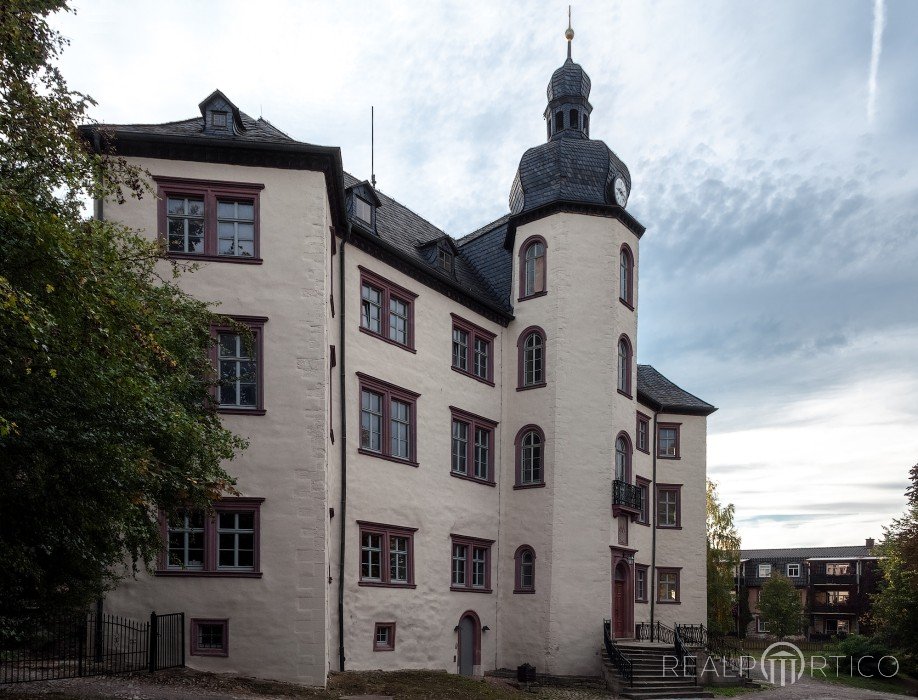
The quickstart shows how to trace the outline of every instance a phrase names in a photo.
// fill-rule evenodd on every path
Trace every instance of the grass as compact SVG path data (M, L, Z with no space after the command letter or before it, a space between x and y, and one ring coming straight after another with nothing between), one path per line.
M757 692L762 689L750 686L745 687L739 686L729 686L725 687L707 686L704 690L711 692L717 697L734 697L750 693Z
M918 692L918 681L902 674L890 678L874 677L864 677L857 675L845 675L844 662L837 677L835 674L834 659L826 659L827 667L821 672L818 667L814 667L811 655L808 659L808 672L811 677L818 681L866 690L913 696Z

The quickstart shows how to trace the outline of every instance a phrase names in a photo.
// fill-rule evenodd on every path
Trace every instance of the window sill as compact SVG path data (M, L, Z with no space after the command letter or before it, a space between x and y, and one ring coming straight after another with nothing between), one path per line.
M629 310L634 311L634 307L632 303L627 300L620 297L619 299L621 303L629 309Z
M496 386L494 382L488 379L485 379L473 373L466 370L463 370L454 366L450 366L452 370L457 373L475 380L479 382L487 385L492 387Z
M400 343L368 329L362 326L358 326L359 330L363 333L389 344L407 351L416 354L416 350L411 346Z
M358 448L358 453L396 463L417 468L419 467L419 463L414 461L404 459L377 452L363 448Z
M514 589L512 594L535 594L536 591L533 589Z
M630 400L634 399L633 398L633 395L620 389L617 389L617 393L624 396Z
M547 295L547 291L539 291L541 292L536 292L532 294L523 296L519 296L517 301L520 302L531 299L541 297Z
M649 448L644 448L636 447L637 450L646 454L650 455L650 453Z
M166 252L167 259L171 259L187 261L216 262L221 262L238 264L263 265L263 259L259 257L229 256L206 254L194 254L171 252Z
M657 457L658 459L673 460L680 460L682 456L660 455L658 453Z
M222 407L218 407L217 412L221 414L234 415L244 415L263 416L267 413L265 409L250 409L244 408Z
M645 526L650 526L650 522L648 521L635 520L634 523L640 525Z
M544 388L547 384L546 382L537 383L537 384L522 386L518 386L515 391L524 391L532 389Z
M160 577L190 577L213 578L263 578L263 573L259 571L216 571L159 569L154 571L154 575Z
M228 650L222 649L220 650L189 650L189 656L212 657L228 657Z
M543 482L539 483L527 484L515 484L513 488L515 490L520 490L538 488L543 488L547 485Z
M657 529L662 530L681 530L683 529L681 525L676 526L664 525L657 525Z
M384 647L380 647L374 646L373 652L385 652L394 651L394 647L390 646Z
M483 588L461 587L451 585L450 591L455 592L482 593L487 594L491 594L493 591L489 588Z
M386 582L364 581L358 581L358 585L362 587L392 588L401 589L415 589L417 584L411 583L396 583Z
M492 487L496 487L496 482L491 480L486 480L474 477L451 471L450 474L452 477L463 480L475 482L484 485Z
M656 600L657 604L668 604L677 605L681 604L681 601L663 600Z
M633 602L640 604L647 604L650 602L646 599L635 599L635 601Z

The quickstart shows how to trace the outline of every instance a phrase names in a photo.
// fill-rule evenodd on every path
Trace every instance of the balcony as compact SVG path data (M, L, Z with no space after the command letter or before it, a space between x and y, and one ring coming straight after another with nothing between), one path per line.
M858 610L854 601L849 599L848 601L835 603L827 602L823 603L813 602L811 606L811 613L857 614Z
M813 585L855 585L857 582L857 576L855 573L832 575L834 574L816 573L810 574L810 583Z
M612 501L613 511L613 515L617 516L621 513L626 513L635 518L640 512L642 505L642 492L638 487L621 480L616 479L613 483Z

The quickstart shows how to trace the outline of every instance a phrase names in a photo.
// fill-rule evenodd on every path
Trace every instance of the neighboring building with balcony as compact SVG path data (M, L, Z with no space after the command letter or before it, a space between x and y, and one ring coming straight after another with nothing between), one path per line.
M747 635L768 636L768 626L759 614L758 604L764 584L773 576L779 574L788 578L799 592L807 618L807 629L800 631L813 639L867 631L863 618L869 607L869 595L876 592L879 574L876 557L873 553L874 539L867 539L865 545L859 546L742 550L738 581L740 595L745 596L753 619L746 628Z
M452 237L367 182L343 172L339 149L297 142L264 120L250 118L218 90L199 104L200 114L179 122L86 128L87 138L151 172L159 198L97 203L97 213L158 238L172 257L201 264L180 283L253 331L251 346L231 326L215 329L214 362L222 379L216 402L228 428L249 439L251 447L226 467L237 477L241 496L222 500L213 515L191 512L163 514L164 550L154 572L126 582L105 601L112 613L139 615L153 609L187 612L193 667L322 685L329 670L435 668L472 675L529 662L546 674L599 674L602 619L619 639L634 637L637 623L694 624L706 622L705 515L706 419L716 408L680 388L649 365L637 365L638 261L644 227L625 209L632 184L627 166L601 141L591 139L590 77L568 57L547 86L546 142L525 152L510 190L510 212L465 236Z

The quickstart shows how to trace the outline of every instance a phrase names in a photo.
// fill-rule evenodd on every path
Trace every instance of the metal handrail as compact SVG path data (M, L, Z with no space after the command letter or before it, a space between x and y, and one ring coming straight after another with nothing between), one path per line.
M606 618L603 622L603 640L606 652L610 660L615 666L622 678L629 684L633 683L633 665L630 659L626 657L613 641L611 630L611 620Z
M683 668L683 674L687 672L689 668L687 661L689 655L680 633L678 624L673 631L674 649L677 660L677 664ZM697 664L692 664L691 668L693 681L697 686Z
M658 621L651 623L640 623L636 625L635 634L636 639L640 641L660 642L667 644L674 644L674 630L664 625Z

